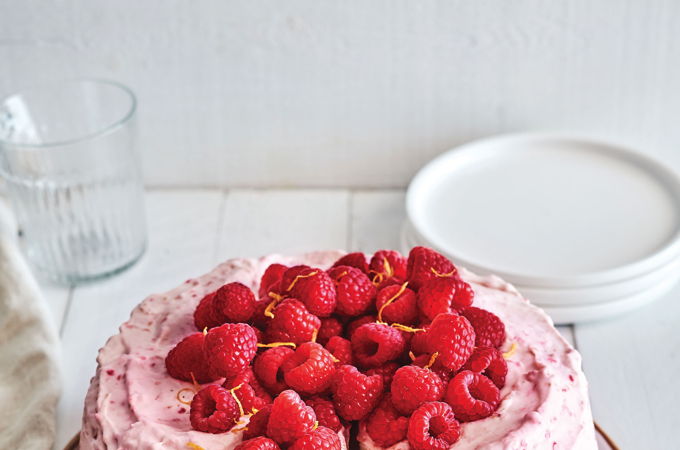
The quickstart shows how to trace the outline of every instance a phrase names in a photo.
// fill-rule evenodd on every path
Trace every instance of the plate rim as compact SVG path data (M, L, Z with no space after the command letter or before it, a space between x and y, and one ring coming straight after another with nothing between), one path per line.
M665 264L680 254L680 223L676 228L670 239L663 246L638 260L607 269L576 275L561 276L556 274L539 276L502 270L459 256L452 248L435 236L426 236L427 228L416 212L417 208L416 204L429 184L427 177L442 164L471 155L480 146L502 146L512 142L523 141L532 142L541 141L566 142L599 147L602 154L632 162L635 166L652 174L666 190L680 200L680 177L674 169L638 151L610 140L574 134L555 132L523 132L497 135L471 141L447 150L429 162L418 171L409 184L406 195L406 214L414 233L423 241L444 252L463 265L474 271L494 273L515 283L553 288L562 287L588 286L594 284L605 284L635 277L643 272L655 269ZM676 205L679 212L680 205Z

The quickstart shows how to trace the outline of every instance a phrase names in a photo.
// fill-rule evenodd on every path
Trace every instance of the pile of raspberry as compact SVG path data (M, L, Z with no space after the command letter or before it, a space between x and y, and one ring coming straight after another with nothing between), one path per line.
M195 430L210 433L243 432L243 441L236 449L342 449L339 432L349 430L354 422L379 446L388 447L406 439L412 449L447 449L461 437L461 423L479 420L492 415L498 407L508 368L500 349L506 338L504 323L493 313L473 306L474 290L459 277L456 267L443 255L424 247L414 247L406 258L396 251L380 250L368 260L362 252L344 255L328 270L301 265L290 267L272 263L263 274L257 296L242 283L229 283L203 298L193 314L197 332L184 338L167 354L166 367L171 377L194 383L196 391L190 405L190 423Z

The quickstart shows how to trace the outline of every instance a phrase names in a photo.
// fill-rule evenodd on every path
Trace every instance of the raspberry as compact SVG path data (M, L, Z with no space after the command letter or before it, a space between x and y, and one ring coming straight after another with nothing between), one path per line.
M498 349L491 347L476 347L469 359L463 367L463 370L469 370L473 372L481 374L489 378L499 389L503 388L508 370L507 363L503 357L502 353Z
M367 433L376 444L381 447L389 447L401 441L406 439L409 419L401 415L394 407L391 400L391 396L388 392L383 398L380 403L368 417L364 421Z
M268 296L266 296L261 298L256 302L254 311L252 316L249 322L251 324L259 329L266 329L270 321L270 317L265 316L265 312L268 306L273 300Z
M223 387L227 389L233 389L241 386L233 392L238 398L242 405L243 409L247 412L262 409L266 404L271 403L272 398L260 384L256 378L252 369L249 367L234 377L225 381Z
M460 313L465 309L469 307L473 304L474 296L474 291L470 285L466 282L458 278L456 280L456 290L451 305L454 310Z
M326 345L326 349L337 359L336 364L341 365L347 364L351 365L353 363L352 348L350 341L339 336L335 336L330 339Z
M272 404L267 404L251 417L247 426L243 433L243 439L245 440L255 438L266 434L267 426L272 408Z
M335 364L331 353L317 343L307 342L298 347L294 354L286 359L280 367L284 374L284 379L290 387L300 393L309 395L319 393L325 391L330 385L335 369Z
M312 408L306 405L295 391L291 390L285 390L275 398L273 404L267 427L267 435L276 441L280 445L290 444L313 430L316 420L316 416Z
M280 450L280 447L272 440L263 436L259 436L242 442L234 450Z
M407 437L411 448L415 450L448 450L453 443L457 442L460 437L460 425L455 417L451 407L445 403L441 402L430 402L422 405L414 412L409 421Z
M450 405L456 416L462 422L466 422L478 420L489 416L495 411L500 401L500 392L493 382L483 375L466 370L463 370L454 376L448 384L445 396L445 401Z
M410 342L410 348L413 353L417 355L430 352L427 341L427 336L429 328L429 324L419 327L425 331L421 331L414 333Z
M438 360L443 366L452 371L457 371L468 359L472 353L474 347L475 333L473 328L466 318L450 313L439 314L432 322L427 332L427 345L431 352L438 352Z
M319 318L309 312L303 303L296 299L286 299L279 304L273 311L274 318L272 318L266 332L266 337L269 342L292 342L296 344L301 344L312 340L314 334L320 327L321 323Z
M424 283L420 288L417 299L418 307L428 320L433 320L438 314L452 312L451 305L456 292L457 283L455 279L450 277L445 277L441 278L437 277Z
M333 317L319 319L322 321L317 336L317 342L321 343L322 345L326 345L329 339L334 336L341 336L343 331L343 325L338 319Z
M445 384L440 377L427 368L423 368L411 365L399 368L394 375L391 385L392 402L395 408L404 415L409 415L421 405L428 402L438 401L442 399L445 391Z
M217 375L228 378L236 375L248 366L254 357L257 351L257 339L255 331L251 326L241 323L228 323L211 329L205 337L203 349L205 357L209 362L212 371Z
M447 258L433 250L425 247L415 247L410 250L407 265L407 278L411 287L417 290L428 281L443 276L451 276L455 275L457 271L455 267Z
M294 354L294 350L286 347L276 347L268 349L256 357L253 366L254 373L263 386L273 394L277 394L289 387L285 382L283 372L281 367L285 360Z
M467 318L474 328L476 336L475 345L479 347L491 347L500 348L505 341L506 337L506 333L504 324L498 316L484 309L473 307L463 310L462 315Z
M345 266L354 267L362 271L363 273L368 274L369 270L368 263L364 254L360 252L355 252L353 253L349 253L338 259L332 266L332 268L340 266Z
M296 266L289 269L285 272L281 281L281 286L283 293L291 297L299 299L311 313L320 317L328 317L336 309L336 293L334 283L327 273L319 269L312 268L305 266Z
M418 316L418 312L415 292L403 285L391 285L381 289L377 294L376 303L376 307L379 312L378 317L382 321L390 323L397 323L406 325L410 325L416 321Z
M318 396L316 397L312 397L306 400L306 404L314 409L319 425L326 427L336 432L339 432L343 426L336 412L333 402L327 399Z
M336 311L339 314L352 317L364 314L372 305L377 292L375 287L366 274L353 267L345 266L339 266L332 269L328 272L330 276L336 283L337 300Z
M240 417L240 411L237 403L234 399L229 391L217 385L208 385L197 393L192 400L190 408L190 420L192 427L196 430L209 433L220 433L228 431L236 424Z
M284 273L288 268L286 265L275 263L267 267L261 278L258 293L258 297L264 297L273 291L278 291L278 287Z
M365 372L368 375L380 375L383 381L383 385L386 390L389 390L393 379L394 374L400 366L395 362L390 362L375 368L370 369Z
M395 251L387 250L379 250L372 256L369 266L369 272L372 276L373 282L381 287L385 286L387 281L392 280L399 284L403 283L406 278L407 261L402 255Z
M351 342L354 359L361 365L365 367L377 367L382 365L399 357L405 349L405 339L400 331L385 324L373 323L369 323L361 326L353 334Z
M206 295L199 303L194 313L194 323L197 329L201 331L207 328L209 329L220 325L223 323L217 318L216 318L213 312L213 300L215 296L214 292Z
M425 353L418 356L412 361L412 365L424 368L429 367L429 370L435 374L446 384L450 378L450 372L446 367L442 366L438 359L438 355L435 356L430 354ZM434 358L434 364L431 363Z
M383 389L382 378L378 375L367 376L361 373L353 366L345 365L337 369L332 387L333 393L333 400L338 413L344 420L360 420L367 416L373 409L380 399Z
M376 316L372 315L366 315L348 323L346 327L346 338L351 341L354 333L359 327L367 323L371 323L376 321Z
M206 383L214 380L219 377L212 376L208 362L205 357L203 351L204 337L203 333L195 333L188 336L178 343L174 348L170 350L165 360L166 369L169 375L174 378L185 381L193 381L192 375L198 383Z
M330 429L322 426L320 426L316 429L295 441L292 446L289 447L289 450L341 450L342 446L340 439L337 433Z
M216 292L213 301L213 313L215 317L224 318L223 322L246 322L251 318L255 310L256 302L255 296L249 288L241 283L233 282L220 287Z

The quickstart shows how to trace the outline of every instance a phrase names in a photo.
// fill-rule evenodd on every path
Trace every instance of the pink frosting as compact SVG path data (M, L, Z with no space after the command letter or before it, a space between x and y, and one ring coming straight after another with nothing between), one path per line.
M238 281L256 290L262 273L273 262L289 265L304 264L326 268L343 253L334 251L313 253L297 257L273 255L258 259L236 259L225 262L209 273L197 279L191 279L169 292L148 297L132 313L130 318L99 352L97 370L86 395L80 449L186 449L189 442L207 449L233 449L242 439L241 433L208 434L192 430L189 421L188 406L177 400L177 392L192 385L167 376L164 364L165 355L185 336L194 332L193 311L202 297L227 282ZM508 284L495 277L482 278L463 270L463 277L472 284L476 293L475 304L498 314L505 321L508 337L506 347L516 342L517 350L509 360L509 371L499 410L491 418L463 425L462 439L451 448L528 449L597 449L595 440L585 378L580 368L580 356L558 333L547 316L525 300ZM359 436L361 448L376 449L370 438L363 429ZM390 449L408 449L404 441Z

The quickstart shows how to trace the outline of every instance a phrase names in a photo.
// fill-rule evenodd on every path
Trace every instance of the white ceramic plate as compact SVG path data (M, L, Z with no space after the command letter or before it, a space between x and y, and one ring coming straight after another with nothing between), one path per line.
M518 134L491 138L473 142L444 153L424 167L412 181L407 194L407 213L419 241L426 242L451 257L454 261L479 273L494 273L514 284L551 288L586 286L619 282L656 270L680 256L680 180L671 170L637 153L609 143L552 134Z

